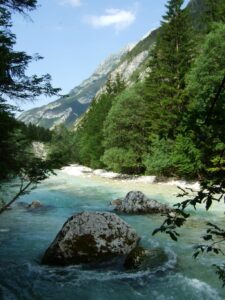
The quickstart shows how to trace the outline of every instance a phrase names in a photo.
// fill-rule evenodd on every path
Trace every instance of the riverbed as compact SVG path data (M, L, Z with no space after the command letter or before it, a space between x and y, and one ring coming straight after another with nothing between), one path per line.
M161 265L149 270L139 271L127 271L110 264L97 268L90 268L84 265L67 267L47 267L40 264L41 257L67 219L75 213L86 211L108 211L112 209L109 205L110 201L125 196L130 190L140 190L153 199L172 205L179 201L176 197L178 190L175 185L152 183L128 180L116 180L102 177L91 174L69 173L64 171L57 171L57 176L52 176L29 194L20 198L12 209L1 215L0 220L0 299L9 300L13 299L62 300L72 299L85 300L131 300L135 299L162 300L179 299L186 300L210 300L225 299L225 292L212 266L213 264L223 262L223 257L214 255L201 256L196 260L192 258L194 245L200 242L206 226L206 221L214 222L224 225L224 217L225 205L221 203L213 206L210 212L205 212L204 206L195 212L191 210L192 217L181 231L182 235L178 242L174 242L167 236L160 234L152 237L152 231L162 223L163 217L159 215L146 215L134 216L120 215L124 220L135 228L141 238L141 245L150 248L162 248L166 253L168 260ZM44 205L43 209L27 211L25 205L37 199Z

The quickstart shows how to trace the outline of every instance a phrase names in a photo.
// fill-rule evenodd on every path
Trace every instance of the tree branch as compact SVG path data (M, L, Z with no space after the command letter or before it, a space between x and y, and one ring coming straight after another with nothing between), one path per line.
M3 206L0 210L0 214L1 214L11 206L17 199L19 197L29 188L32 183L32 181L29 181L23 188L23 180L21 180L21 183L19 192L14 196L12 200Z

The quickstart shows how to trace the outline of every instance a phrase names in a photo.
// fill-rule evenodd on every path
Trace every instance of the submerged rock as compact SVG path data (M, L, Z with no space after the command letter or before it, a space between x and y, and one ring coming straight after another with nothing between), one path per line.
M136 269L140 270L149 269L155 268L161 265L167 261L167 256L162 249L145 249L141 247L135 247L128 255L124 263L124 267L127 269Z
M159 203L158 201L147 198L142 192L138 191L130 191L123 200L119 202L115 201L116 202L112 201L111 204L115 206L114 210L119 212L128 213L146 213L150 214L157 213L166 213L171 211L171 210L167 205Z
M33 202L27 205L27 209L32 209L30 210L42 207L42 205L40 201L31 201Z
M110 205L115 206L121 205L122 203L122 199L115 199L117 200L112 200L110 203Z
M50 246L45 253L42 262L43 264L54 265L67 265L100 261L117 256L127 254L138 245L139 238L135 230L115 214L107 212L83 212L75 215L68 219Z

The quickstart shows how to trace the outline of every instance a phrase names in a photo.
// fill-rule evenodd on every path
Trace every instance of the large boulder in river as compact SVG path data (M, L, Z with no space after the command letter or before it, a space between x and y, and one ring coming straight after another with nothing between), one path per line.
M124 213L128 213L133 214L138 213L142 214L145 213L149 214L158 213L166 213L171 211L171 210L167 205L159 203L158 201L147 198L142 192L138 191L132 191L127 194L125 198L121 201L113 202L112 200L111 204L115 206L113 210Z
M41 263L52 265L66 265L101 261L116 256L128 254L131 250L135 248L139 240L136 231L129 225L116 215L108 212L84 212L75 215L68 219L50 246L45 253Z

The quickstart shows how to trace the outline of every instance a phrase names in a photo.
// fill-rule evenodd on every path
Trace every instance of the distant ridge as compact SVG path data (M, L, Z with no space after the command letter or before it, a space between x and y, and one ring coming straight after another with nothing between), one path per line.
M46 105L23 112L18 119L27 124L31 123L48 128L52 129L56 126L62 124L68 127L74 124L77 119L85 112L94 98L101 90L104 86L109 76L118 72L127 82L137 69L147 59L149 48L155 40L155 33L151 31L150 35L145 35L146 37L136 44L130 44L119 52L110 56L100 64L94 73L89 78L85 80L78 86L72 89L68 95Z

